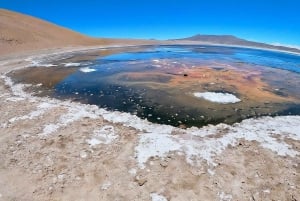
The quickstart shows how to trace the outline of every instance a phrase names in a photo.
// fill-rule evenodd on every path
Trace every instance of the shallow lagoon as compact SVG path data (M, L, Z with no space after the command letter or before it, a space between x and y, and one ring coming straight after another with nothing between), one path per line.
M129 112L153 122L183 127L197 126L220 123L234 123L246 118L267 115L300 114L300 56L285 53L243 48L211 46L144 46L110 50L101 50L68 55L67 58L48 61L53 67L38 66L16 71L11 74L15 82L38 84L30 88L37 95L44 96L46 95L62 99L70 99L90 104L94 104L108 109ZM216 102L203 98L195 96L195 93L207 93L220 95L225 94L233 96L240 101L234 102Z

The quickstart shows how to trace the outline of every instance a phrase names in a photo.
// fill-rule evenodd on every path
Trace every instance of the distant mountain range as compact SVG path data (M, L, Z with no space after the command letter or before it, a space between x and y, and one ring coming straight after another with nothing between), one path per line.
M250 41L239 38L232 35L204 35L198 34L193 36L185 38L172 40L173 41L183 42L184 41L207 43L225 45L244 46L249 47L253 47L267 49L271 49L284 51L295 52L300 53L299 49L289 47L272 45L264 43Z

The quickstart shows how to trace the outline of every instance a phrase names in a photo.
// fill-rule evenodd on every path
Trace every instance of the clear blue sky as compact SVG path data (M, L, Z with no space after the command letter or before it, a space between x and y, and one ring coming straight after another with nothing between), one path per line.
M20 12L41 18L49 21L72 29L91 36L101 37L136 38L150 38L163 39L187 37L198 33L205 34L230 34L251 40L272 43L280 43L285 44L300 45L300 0L0 0L0 7Z

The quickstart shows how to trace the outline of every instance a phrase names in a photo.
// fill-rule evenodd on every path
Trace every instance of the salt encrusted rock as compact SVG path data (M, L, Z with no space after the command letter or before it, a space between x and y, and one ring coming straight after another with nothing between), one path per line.
M88 157L88 153L84 150L80 151L80 157L83 158L87 158Z
M101 187L101 190L108 190L112 184L110 181L107 181L103 183Z
M165 168L168 166L168 161L166 160L161 160L160 163L161 166Z
M147 182L147 178L145 176L141 175L137 175L135 178L135 181L140 185L138 186L142 186Z

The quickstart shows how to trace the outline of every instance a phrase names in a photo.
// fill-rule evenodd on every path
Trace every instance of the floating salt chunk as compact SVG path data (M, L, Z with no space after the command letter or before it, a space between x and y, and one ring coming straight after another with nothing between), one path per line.
M85 67L81 68L78 70L84 73L88 73L96 71L96 69L93 69L88 67Z
M195 97L202 98L209 101L217 103L225 104L234 103L240 102L241 100L232 94L226 93L207 92L206 92L195 92L194 95Z

